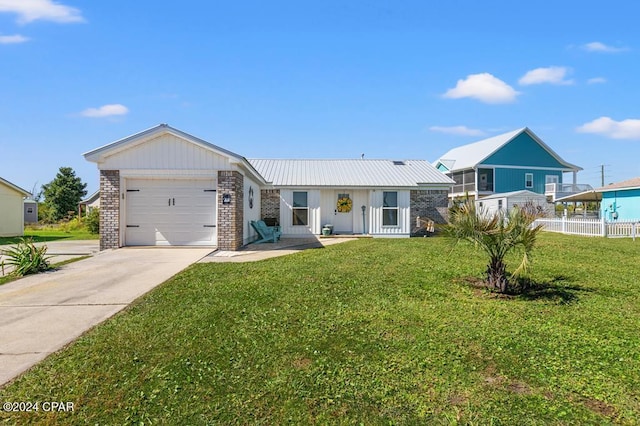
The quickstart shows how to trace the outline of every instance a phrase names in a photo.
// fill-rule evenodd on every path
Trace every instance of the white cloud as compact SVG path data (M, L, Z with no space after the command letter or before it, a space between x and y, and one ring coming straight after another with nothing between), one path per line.
M8 12L17 14L19 23L24 24L39 20L44 20L62 23L81 22L85 21L80 10L72 7L63 5L51 0L0 0L0 12Z
M433 126L429 128L429 130L442 133L455 135L470 136L481 136L485 134L482 130L476 129L472 129L465 126L459 125L461 126L452 126L448 127L438 126Z
M456 87L448 90L443 96L447 98L457 99L466 97L475 99L489 104L508 103L513 102L520 93L516 91L506 83L489 73L482 73L478 74L471 74L465 79L458 80Z
M594 77L596 78L591 78L587 80L587 83L590 84L597 84L606 83L607 81L605 78L601 77Z
M129 111L127 107L123 105L119 104L109 104L96 108L89 108L81 112L81 115L87 117L92 117L97 118L124 115L126 115Z
M616 121L608 117L603 116L581 126L576 129L577 132L598 134L613 139L640 139L640 119L628 119L620 121Z
M27 42L30 38L20 35L15 34L17 35L0 35L0 44L15 44Z
M583 49L591 52L612 53L616 53L626 51L630 49L623 47L616 47L610 46L600 42L591 42L582 46Z
M519 85L527 85L542 84L546 83L558 85L568 85L573 84L573 80L565 80L566 75L570 70L566 67L551 66L549 67L543 67L528 71L524 76L519 79Z

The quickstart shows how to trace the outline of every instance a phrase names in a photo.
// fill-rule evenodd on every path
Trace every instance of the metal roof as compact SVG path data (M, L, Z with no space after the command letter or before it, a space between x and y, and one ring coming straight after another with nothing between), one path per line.
M479 201L494 199L506 198L515 197L520 197L541 198L545 198L547 197L543 194L536 193L528 190L519 190L510 192L493 194L485 197L479 198L478 202Z
M309 187L327 186L332 187L404 187L433 186L449 186L455 182L436 169L429 162L422 160L406 160L402 161L361 159L325 160L321 159L304 160L288 159L248 159L255 169L269 182L276 186Z
M495 136L479 141L452 149L437 160L434 165L441 163L451 171L469 169L476 167L502 147L524 132L530 136L561 164L571 170L582 170L581 168L565 161L529 129L525 127L519 129Z

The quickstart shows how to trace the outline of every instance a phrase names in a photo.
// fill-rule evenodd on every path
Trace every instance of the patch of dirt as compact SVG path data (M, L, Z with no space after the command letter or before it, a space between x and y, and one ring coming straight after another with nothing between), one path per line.
M515 297L511 294L501 293L497 292L495 288L489 285L486 280L476 277L464 277L453 281L469 287L472 289L474 296L491 298L498 299L512 299Z
M469 399L465 396L460 394L454 394L448 398L448 400L451 405L455 405L457 406L461 405L465 405Z
M523 395L527 395L532 393L530 387L526 384L522 382L512 382L507 386L507 390L514 393Z
M608 417L613 417L616 415L616 411L614 407L602 401L592 398L585 398L583 402L585 406L595 413Z
M293 367L299 370L307 369L311 364L312 360L308 358L300 358L293 361Z
M484 373L484 382L489 385L496 386L500 384L504 381L504 377L497 373L497 367L492 363L485 368Z

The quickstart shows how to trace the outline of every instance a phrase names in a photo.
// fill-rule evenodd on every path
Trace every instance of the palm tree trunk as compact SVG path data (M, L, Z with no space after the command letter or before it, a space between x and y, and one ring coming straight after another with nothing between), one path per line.
M501 258L496 258L492 257L486 271L488 284L499 291L501 293L507 292L509 282L506 273L506 265Z

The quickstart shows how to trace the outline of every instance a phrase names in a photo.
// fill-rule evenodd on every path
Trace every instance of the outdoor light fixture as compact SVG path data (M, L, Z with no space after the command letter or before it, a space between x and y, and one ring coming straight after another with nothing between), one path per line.
M225 205L227 205L231 203L231 194L227 193L224 193L222 196L222 203Z

